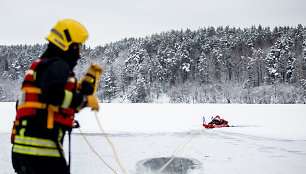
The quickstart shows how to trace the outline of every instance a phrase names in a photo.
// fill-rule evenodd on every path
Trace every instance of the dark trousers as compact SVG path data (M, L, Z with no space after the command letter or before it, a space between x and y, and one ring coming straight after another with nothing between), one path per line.
M69 174L69 168L66 163L65 159L61 157L48 157L40 156L26 155L12 152L12 163L16 173L19 174Z

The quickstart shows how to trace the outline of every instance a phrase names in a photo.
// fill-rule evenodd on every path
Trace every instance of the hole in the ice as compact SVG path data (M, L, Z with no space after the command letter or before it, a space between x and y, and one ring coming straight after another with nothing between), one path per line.
M161 173L162 174L191 174L192 170L196 169L200 167L200 163L198 160L186 158L179 157L175 157L169 164ZM157 158L152 158L143 160L138 162L137 173L138 174L151 174L155 173L160 169L164 166L163 165L167 163L171 158L167 157L161 157Z

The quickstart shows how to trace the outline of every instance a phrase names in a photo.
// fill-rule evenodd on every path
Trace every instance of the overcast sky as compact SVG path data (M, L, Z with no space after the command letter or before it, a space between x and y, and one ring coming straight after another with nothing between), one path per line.
M44 38L49 34L51 28L56 24L57 20L62 19L69 18L77 20L85 26L89 32L89 38L85 44L93 47L131 37L142 37L161 32L173 29L178 30L188 28L194 30L205 27L211 26L215 27L222 26L238 27L243 28L261 25L264 27L269 26L272 28L276 26L289 26L296 27L299 23L306 27L306 0L51 0L0 0L0 45L47 43Z

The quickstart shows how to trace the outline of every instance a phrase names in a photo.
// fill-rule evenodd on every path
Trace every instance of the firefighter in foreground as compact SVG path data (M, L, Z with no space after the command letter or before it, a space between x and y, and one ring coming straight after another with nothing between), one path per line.
M19 98L16 105L17 109L17 113L12 132L11 140L13 145L12 152L12 162L16 173L21 174L69 174L70 170L64 157L63 148L63 140L66 131L71 131L73 125L74 115L84 107L90 107L94 110L99 111L98 101L93 93L95 81L103 72L102 68L96 64L92 64L84 78L78 82L74 76L73 69L80 57L82 45L88 37L88 33L84 26L75 20L67 19L59 20L46 38L49 42L48 47L39 60L32 64L26 72Z

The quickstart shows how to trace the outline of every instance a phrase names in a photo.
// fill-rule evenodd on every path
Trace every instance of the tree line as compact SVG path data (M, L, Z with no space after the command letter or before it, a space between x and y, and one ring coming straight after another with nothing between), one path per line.
M144 103L159 102L182 103L305 103L306 93L306 28L301 25L294 27L263 27L259 25L244 29L232 27L211 27L203 28L193 31L188 29L184 30L173 30L151 35L143 38L126 38L116 42L93 48L84 46L82 56L75 70L77 77L83 77L91 61L100 65L106 70L99 83L99 89L97 94L101 102L123 102ZM30 45L0 46L0 100L15 100L25 73L30 64L38 58L46 48L46 45Z

